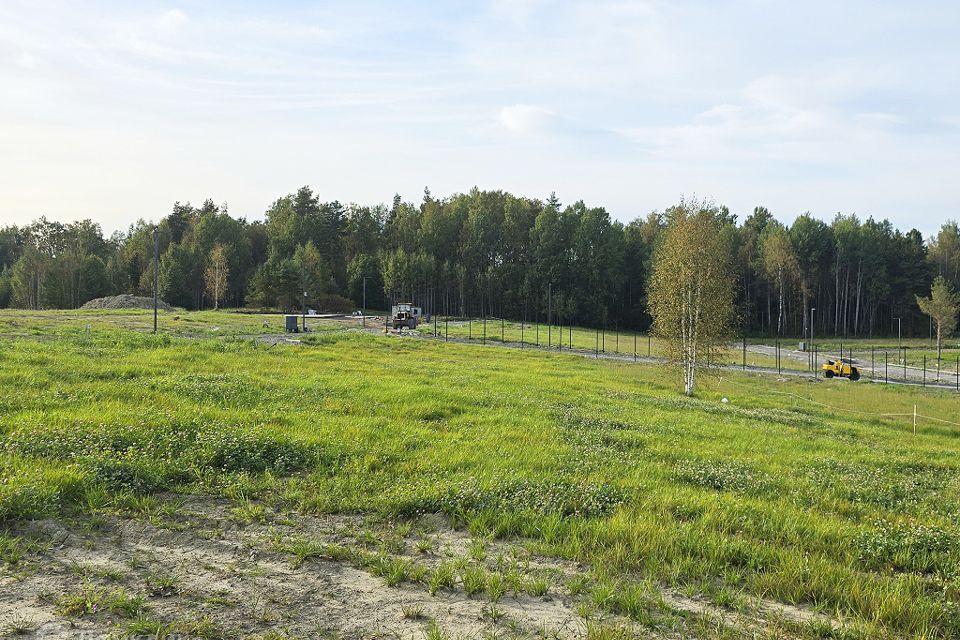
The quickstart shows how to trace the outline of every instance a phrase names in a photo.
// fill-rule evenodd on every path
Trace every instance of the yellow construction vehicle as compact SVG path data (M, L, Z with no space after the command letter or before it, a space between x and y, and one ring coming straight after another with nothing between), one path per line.
M859 368L855 366L852 360L845 358L841 358L837 361L827 360L822 366L825 378L842 377L848 378L852 381L856 381L860 379L860 373Z

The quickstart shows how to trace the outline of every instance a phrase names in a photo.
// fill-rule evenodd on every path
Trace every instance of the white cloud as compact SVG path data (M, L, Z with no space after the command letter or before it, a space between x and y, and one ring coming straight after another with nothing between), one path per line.
M522 134L531 134L544 131L552 127L558 120L558 116L555 112L535 105L517 104L500 109L499 122L510 131Z

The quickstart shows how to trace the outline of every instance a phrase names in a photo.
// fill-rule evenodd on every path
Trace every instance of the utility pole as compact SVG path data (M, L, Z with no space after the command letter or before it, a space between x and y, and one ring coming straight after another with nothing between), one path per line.
M159 245L158 227L155 226L153 231L154 249L154 279L153 304L154 308L153 321L153 333L157 334L158 302L158 267Z

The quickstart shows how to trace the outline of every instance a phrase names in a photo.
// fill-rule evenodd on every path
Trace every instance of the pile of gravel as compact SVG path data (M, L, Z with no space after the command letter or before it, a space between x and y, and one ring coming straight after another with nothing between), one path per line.
M143 297L126 294L104 297L91 300L82 305L81 309L153 309L153 299L149 297ZM173 307L159 299L158 304L158 309L166 311L172 311Z

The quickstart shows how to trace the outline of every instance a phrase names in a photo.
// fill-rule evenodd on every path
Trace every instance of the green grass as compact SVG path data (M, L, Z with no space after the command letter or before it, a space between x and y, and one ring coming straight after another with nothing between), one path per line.
M255 521L261 515L250 501L268 497L276 506L308 512L356 512L402 519L441 511L482 539L522 536L540 553L581 562L597 575L575 588L596 607L647 622L658 584L698 593L721 605L736 606L746 597L757 596L831 612L862 637L948 638L960 634L960 456L960 431L951 425L922 420L917 434L904 416L917 404L922 415L958 422L958 397L950 392L742 376L732 372L703 377L697 399L682 398L676 375L660 366L380 336L326 326L299 345L267 345L235 335L229 338L152 335L104 326L120 314L89 315L93 330L24 313L2 312L0 326L15 322L20 338L0 338L0 521L114 509L159 519L176 509L157 496L161 490L212 491L240 500L236 517ZM565 591L564 584L504 571L502 579L446 560L422 578L429 592L465 587L472 593L548 595ZM138 615L141 602L109 589L88 587L59 603L64 612L75 617L106 609L128 618ZM411 565L372 550L351 560L369 565L391 585L411 580ZM344 550L297 540L286 549L295 562L348 555ZM2 556L8 563L31 551L12 535L0 537ZM619 627L592 627L592 637L620 637ZM470 550L473 563L492 562L482 544Z

